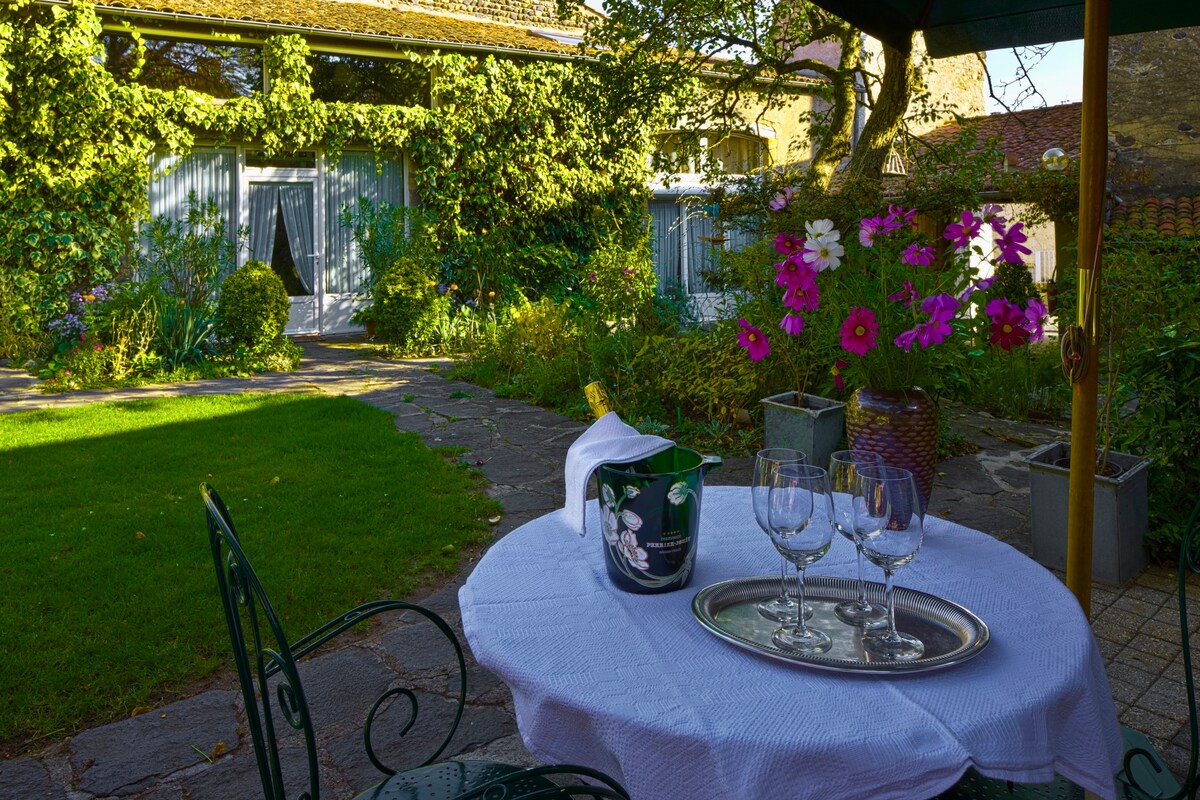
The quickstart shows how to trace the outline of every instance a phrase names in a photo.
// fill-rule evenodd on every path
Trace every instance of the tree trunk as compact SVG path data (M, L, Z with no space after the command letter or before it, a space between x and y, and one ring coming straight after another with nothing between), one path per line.
M841 37L841 54L837 71L831 78L832 103L826 128L820 138L806 174L806 183L822 192L828 189L834 172L843 159L850 154L856 104L855 73L861 66L861 56L858 42L859 34L854 28Z
M904 54L884 44L884 71L880 84L879 92L850 162L849 171L850 178L880 179L888 151L900 129L908 109L910 95L915 78L915 68L911 52Z

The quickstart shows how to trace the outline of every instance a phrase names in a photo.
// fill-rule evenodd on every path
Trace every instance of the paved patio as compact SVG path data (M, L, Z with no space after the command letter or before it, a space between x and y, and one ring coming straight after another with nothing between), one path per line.
M448 361L386 361L351 343L308 343L302 369L293 373L104 392L49 395L38 394L35 380L18 370L0 369L0 426L5 412L158 396L250 392L313 392L350 395L395 414L397 429L418 433L428 445L466 448L462 460L481 469L490 483L489 492L506 506L497 537L562 505L564 455L585 425L521 402L495 397L489 390L443 378ZM261 800L250 742L244 735L241 702L234 682L228 679L198 695L139 716L75 734L36 753L0 762L0 800ZM1174 570L1151 566L1122 588L1097 584L1093 592L1093 623L1122 722L1149 735L1177 776L1185 773L1188 760L1187 708L1174 591ZM402 681L435 695L445 693L440 667L449 657L401 617L348 647L310 660L303 675L318 724L326 797L346 798L378 779L363 755L359 730L367 705L386 687ZM1067 430L1001 420L960 410L951 412L954 427L983 450L941 463L930 512L986 532L1028 553L1028 477L1021 459L1042 442L1067 437ZM469 665L468 709L448 755L492 758L513 763L533 763L516 730L511 699L503 684L473 664ZM456 581L418 598L458 626L457 588L473 566L468 562ZM712 484L748 484L753 460L734 456L705 480ZM1200 626L1200 596L1193 592L1193 631ZM300 756L291 741L284 760ZM209 759L220 742L224 753Z

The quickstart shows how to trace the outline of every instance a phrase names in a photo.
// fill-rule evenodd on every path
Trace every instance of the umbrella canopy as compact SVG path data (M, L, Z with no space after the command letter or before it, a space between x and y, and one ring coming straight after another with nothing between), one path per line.
M813 0L815 4L846 20L864 32L903 52L908 51L913 32L923 32L930 56L939 57L1084 38L1084 0L880 0L873 2L858 0ZM1108 30L1110 36L1200 25L1200 3L1123 0L1111 0Z
M1095 451L1098 379L1096 329L1107 141L1107 82L1108 36L1200 25L1200 3L1145 0L845 0L811 0L816 4L903 53L909 51L914 33L923 32L929 53L934 57L1084 38L1084 55L1079 207L1079 298L1076 324L1064 332L1064 358L1070 366L1073 387L1071 449L1076 455ZM1086 613L1090 613L1094 482L1093 459L1086 457L1072 459L1068 508L1066 583Z

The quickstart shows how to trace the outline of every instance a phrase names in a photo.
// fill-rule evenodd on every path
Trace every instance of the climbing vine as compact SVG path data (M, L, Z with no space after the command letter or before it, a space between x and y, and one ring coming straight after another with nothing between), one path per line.
M351 144L368 144L381 157L411 156L419 202L435 221L435 233L444 249L503 227L518 244L560 243L583 254L619 236L628 239L644 233L646 160L650 132L664 109L656 99L643 108L611 108L590 64L515 60L432 53L400 54L432 76L433 108L318 101L313 98L308 46L300 36L267 38L262 56L270 90L221 102L186 88L167 91L115 77L104 67L100 20L89 3L47 7L22 2L0 6L0 191L7 200L0 212L0 357L15 355L36 342L47 321L65 310L69 290L119 276L128 258L136 224L146 216L151 153L165 150L185 157L199 140L216 143L253 142L271 155L321 147L332 160ZM141 61L144 45L134 29L129 31Z

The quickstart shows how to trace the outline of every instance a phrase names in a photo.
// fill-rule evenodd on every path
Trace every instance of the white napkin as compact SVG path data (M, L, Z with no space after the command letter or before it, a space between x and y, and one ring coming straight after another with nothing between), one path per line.
M568 525L582 536L586 535L585 518L587 486L591 476L603 463L632 461L652 455L673 446L673 441L654 435L644 435L622 421L615 412L609 412L592 424L569 448L565 462L566 503L564 509Z

